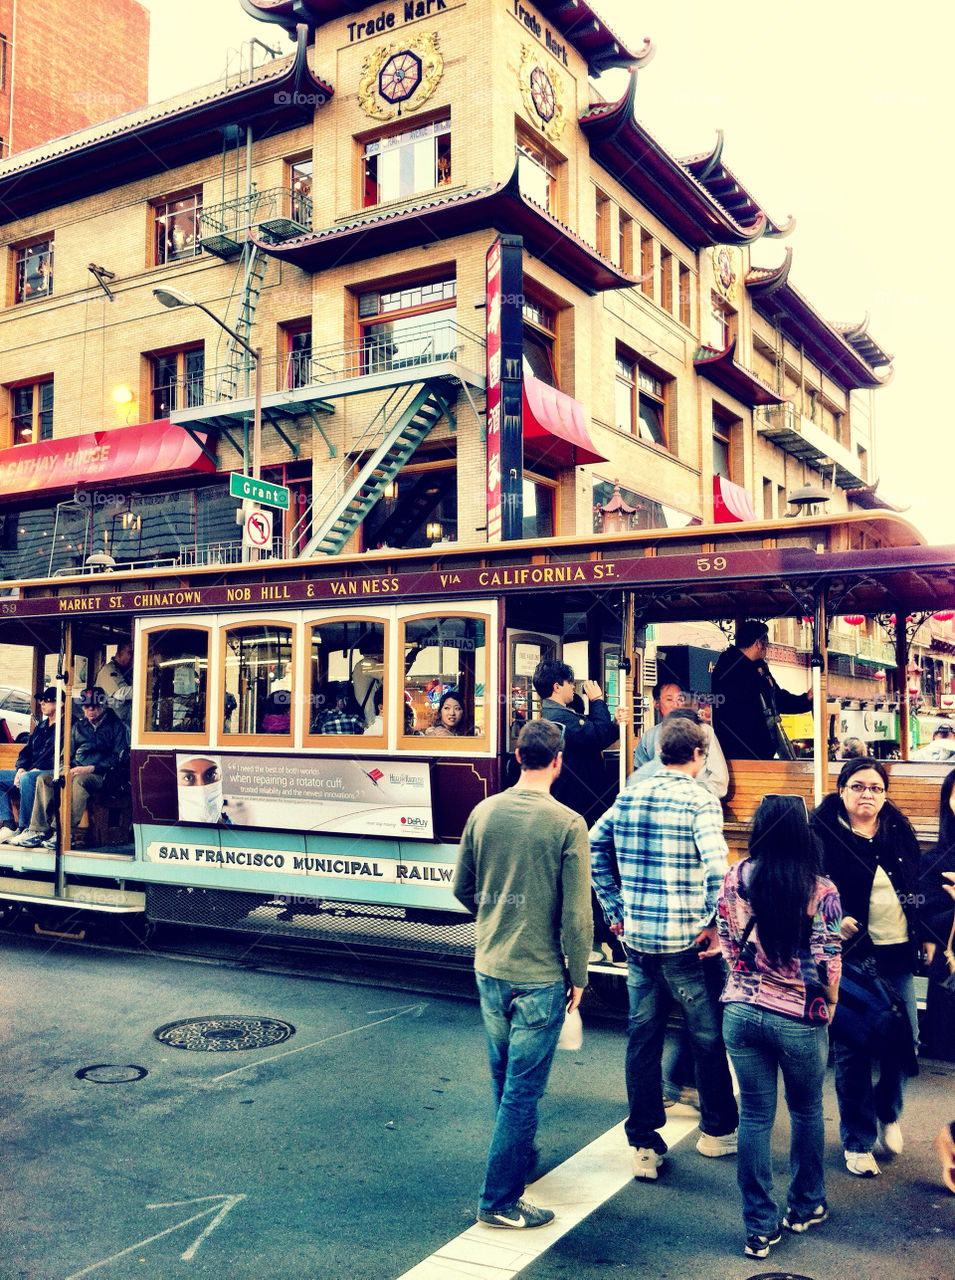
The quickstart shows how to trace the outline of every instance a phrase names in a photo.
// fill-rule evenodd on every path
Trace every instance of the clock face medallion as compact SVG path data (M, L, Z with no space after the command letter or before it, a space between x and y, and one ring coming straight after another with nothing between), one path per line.
M545 123L551 121L555 115L556 97L552 83L544 70L538 66L532 69L530 75L530 91L535 110L540 117Z
M379 76L379 91L382 98L393 104L404 102L410 97L421 82L422 74L422 64L420 58L409 50L405 50L390 57L382 67Z

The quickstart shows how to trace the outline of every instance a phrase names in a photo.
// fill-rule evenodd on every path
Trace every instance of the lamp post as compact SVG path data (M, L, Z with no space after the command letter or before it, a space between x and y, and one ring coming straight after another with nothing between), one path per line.
M156 288L152 291L155 298L164 306L170 308L193 306L204 312L254 359L254 404L251 466L253 479L257 480L261 479L261 408L262 394L261 347L254 348L235 330L223 321L205 305L174 288Z

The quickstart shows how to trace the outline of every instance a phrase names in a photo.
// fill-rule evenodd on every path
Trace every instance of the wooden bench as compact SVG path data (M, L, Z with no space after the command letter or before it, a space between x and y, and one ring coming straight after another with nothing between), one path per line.
M753 815L763 797L770 794L802 795L810 812L814 805L813 760L800 759L793 761L729 761L730 785L724 801L724 831L730 850L731 861L745 855ZM950 770L949 766L924 762L885 761L884 766L889 777L889 794L892 801L910 820L923 847L927 848L937 840L940 786ZM834 792L841 767L841 762L827 762L823 777L824 792Z

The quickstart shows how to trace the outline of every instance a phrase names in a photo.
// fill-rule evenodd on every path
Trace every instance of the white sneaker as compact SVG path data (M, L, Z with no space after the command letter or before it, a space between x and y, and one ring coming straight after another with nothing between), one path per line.
M17 829L6 825L0 827L0 844L6 844L11 838L17 834Z
M681 1087L678 1100L664 1097L664 1106L667 1117L671 1116L690 1117L698 1117L700 1113L699 1094L695 1088Z
M847 1169L849 1173L859 1177L875 1177L881 1172L872 1152L857 1152L845 1150L844 1157Z
M633 1169L634 1177L643 1180L657 1180L658 1172L664 1158L652 1148L632 1148Z
M737 1130L729 1134L717 1136L701 1133L696 1145L697 1151L702 1155L709 1157L718 1157L735 1154L737 1150Z
M878 1142L884 1153L893 1156L901 1155L904 1147L903 1139L898 1121L894 1121L884 1125L880 1122L878 1126Z

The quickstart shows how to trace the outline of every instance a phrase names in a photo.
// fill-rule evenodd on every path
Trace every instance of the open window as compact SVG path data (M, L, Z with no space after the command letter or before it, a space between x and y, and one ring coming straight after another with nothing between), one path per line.
M224 627L221 654L222 671L221 728L223 742L270 746L290 746L292 742L292 716L293 626L274 622L248 621Z
M142 741L150 743L164 741L171 737L207 741L209 732L208 697L208 673L210 646L210 631L206 627L165 625L145 632L140 647L141 674L141 701L137 718L142 730Z
M385 659L388 635L386 623L380 619L358 616L347 616L313 622L308 629L308 695L304 731L308 745L329 748L362 746L381 750L387 741L388 711Z
M487 616L468 613L432 613L404 620L399 646L404 672L403 723L398 726L398 745L420 751L482 751L488 747L490 710L488 699L488 639L491 624Z

